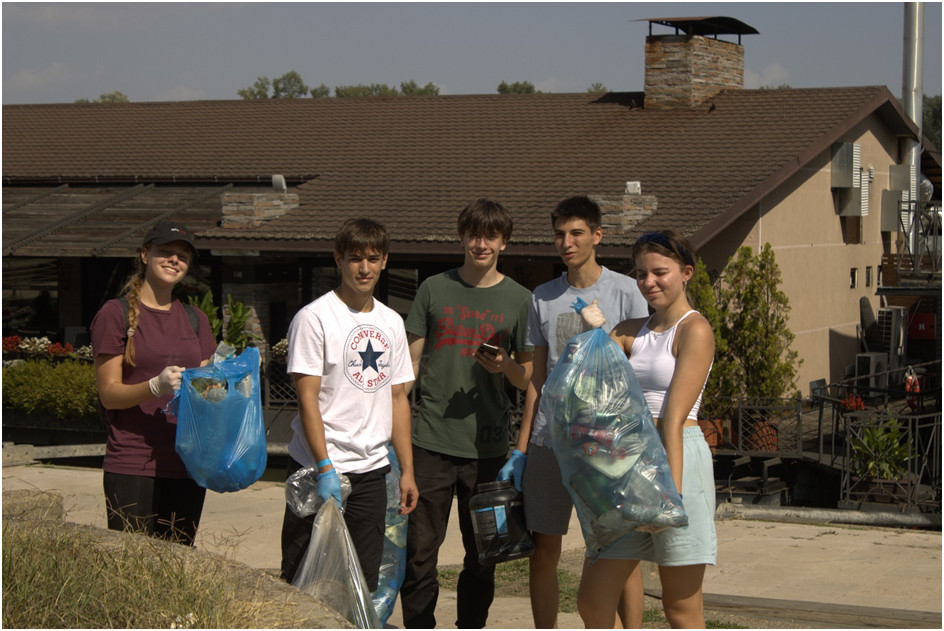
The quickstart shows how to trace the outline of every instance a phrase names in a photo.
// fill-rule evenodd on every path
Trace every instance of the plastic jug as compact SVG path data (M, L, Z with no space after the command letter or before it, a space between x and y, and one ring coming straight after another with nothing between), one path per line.
M534 551L534 542L526 526L522 497L509 480L484 483L476 486L476 494L470 498L469 507L477 546L479 563L483 565L491 565L506 561L530 556Z

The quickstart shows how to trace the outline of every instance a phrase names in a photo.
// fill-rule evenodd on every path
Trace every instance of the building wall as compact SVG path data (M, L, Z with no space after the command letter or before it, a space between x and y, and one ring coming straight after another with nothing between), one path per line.
M875 313L881 305L876 292L880 264L884 248L881 230L881 190L888 188L888 167L897 159L898 143L894 137L886 133L879 120L873 117L851 132L845 141L859 143L861 147L861 166L867 172L870 165L874 168L874 180L870 183L870 213L857 221L839 216L837 196L831 188L831 153L828 149L707 246L705 259L710 268L720 269L741 244L749 246L756 252L766 243L771 243L782 277L781 287L790 301L789 327L795 336L793 347L803 360L796 383L798 389L808 396L810 381L821 378L834 382L844 378L846 367L853 364L858 350L857 327L860 321L860 297L867 297ZM850 287L850 272L858 269L857 287ZM866 284L867 268L871 268L871 284Z

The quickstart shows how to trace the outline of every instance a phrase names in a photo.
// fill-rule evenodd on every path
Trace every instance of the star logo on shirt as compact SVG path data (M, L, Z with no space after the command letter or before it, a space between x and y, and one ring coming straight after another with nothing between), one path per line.
M372 368L376 372L380 373L377 363L377 359L384 354L384 351L378 351L374 349L370 341L368 340L366 348L364 351L357 351L362 360L362 369Z
M391 363L394 354L389 333L383 328L370 323L362 323L351 330L345 343L343 363L345 375L350 383L362 391L368 393L375 392L389 384L393 374Z

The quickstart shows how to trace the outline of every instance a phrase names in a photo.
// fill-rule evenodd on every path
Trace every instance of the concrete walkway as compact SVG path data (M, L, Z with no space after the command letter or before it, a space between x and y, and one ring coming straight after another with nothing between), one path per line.
M853 611L864 607L926 614L887 626L933 626L941 628L942 580L942 544L940 532L870 527L766 522L731 519L716 521L719 545L718 565L707 569L705 581L706 604L749 600L792 602L811 610ZM208 493L197 543L198 547L223 554L255 568L275 570L280 564L279 536L285 499L281 483L259 482L244 491L228 494ZM60 492L68 521L105 527L101 470L87 468L39 465L5 466L2 471L2 490L30 489ZM491 608L488 628L532 628L529 600L498 597ZM454 507L447 537L439 557L442 565L461 564L462 552ZM437 608L438 627L452 628L455 618L455 593L442 591ZM584 546L575 517L565 541L565 549L580 549ZM560 628L579 628L583 626L577 614L560 614ZM388 626L403 626L397 609ZM647 588L658 588L658 582L647 576ZM895 612L883 611L894 619Z

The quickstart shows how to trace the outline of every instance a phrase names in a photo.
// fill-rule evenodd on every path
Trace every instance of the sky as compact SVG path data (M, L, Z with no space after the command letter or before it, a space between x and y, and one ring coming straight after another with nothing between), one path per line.
M754 27L760 34L743 36L746 88L787 85L795 88L886 85L894 95L901 96L904 4L867 2L811 3L612 2L440 3L55 3L3 2L2 7L2 104L70 102L120 90L134 102L238 98L237 90L251 85L258 76L278 77L293 69L312 87L380 83L398 87L403 80L437 84L441 94L494 94L500 82L528 81L544 92L583 92L596 82L615 92L644 90L644 50L649 18L728 16ZM925 3L923 88L926 95L941 95L942 4ZM653 26L653 34L671 33L666 27Z

